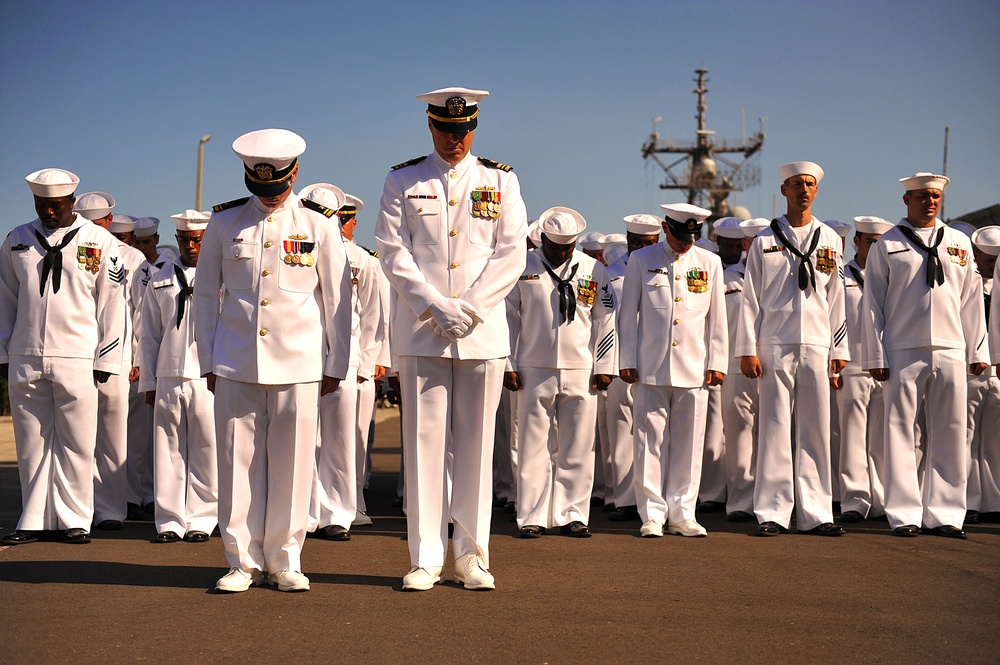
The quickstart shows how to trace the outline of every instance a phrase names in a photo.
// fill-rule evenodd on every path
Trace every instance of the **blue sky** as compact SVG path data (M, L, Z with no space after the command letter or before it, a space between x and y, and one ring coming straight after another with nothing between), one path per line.
M766 115L761 185L737 195L755 216L770 216L781 163L814 160L827 170L813 212L824 219L873 214L896 220L903 214L899 177L942 167L944 128L950 126L948 217L1000 202L1000 75L1000 4L993 2L489 2L148 2L6 2L0 30L0 192L6 204L0 234L35 217L24 175L48 166L67 168L81 175L80 193L99 189L116 195L118 212L164 219L164 241L172 236L169 215L194 206L197 139L207 133L202 207L244 196L241 165L229 147L238 134L265 127L283 127L300 133L308 142L298 185L329 181L364 199L357 239L369 245L387 167L432 150L419 93L453 84L486 90L473 152L514 166L531 217L556 204L581 211L593 230L620 231L624 214L659 211L658 203L681 200L679 193L659 190L663 172L639 153L657 115L661 137L691 140L695 129L694 69L708 68L708 125L721 138L739 138L741 109L750 133Z

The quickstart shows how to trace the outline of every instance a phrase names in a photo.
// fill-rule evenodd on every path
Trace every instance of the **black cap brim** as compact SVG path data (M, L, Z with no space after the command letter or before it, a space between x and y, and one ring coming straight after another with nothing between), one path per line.
M264 184L253 181L245 174L245 185L248 191L257 196L263 198L269 198L280 195L291 187L291 180L289 179Z

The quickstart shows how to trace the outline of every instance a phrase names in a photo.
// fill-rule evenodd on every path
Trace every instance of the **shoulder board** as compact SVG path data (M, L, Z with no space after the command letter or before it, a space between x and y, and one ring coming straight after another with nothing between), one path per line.
M332 218L336 214L335 211L312 200L308 199L300 199L300 203L304 207L319 213L328 218Z
M379 258L378 252L376 251L363 246L359 246L365 251L368 252L371 256L375 258Z
M478 161L485 166L492 168L498 169L503 171L508 172L512 171L512 167L508 165L490 159L479 157Z
M426 155L417 158L411 159L402 163L392 166L391 169L393 171L413 165L417 164L425 160L427 157Z
M213 206L213 212L218 213L226 210L232 208L240 206L248 202L250 197L245 197L238 199L234 200L224 203Z

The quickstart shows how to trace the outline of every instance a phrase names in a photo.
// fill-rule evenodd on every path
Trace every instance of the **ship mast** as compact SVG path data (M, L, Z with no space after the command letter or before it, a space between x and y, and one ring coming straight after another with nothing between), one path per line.
M692 142L661 139L654 124L653 130L641 148L643 159L653 159L663 170L666 177L660 189L676 189L685 191L688 203L710 209L713 219L730 215L729 194L758 184L760 180L760 168L751 158L761 150L764 142L763 123L767 118L760 118L760 129L757 134L740 140L714 139L715 131L707 129L706 113L707 69L695 69L697 86L693 91L697 96L697 121L696 140ZM681 155L673 161L659 155Z

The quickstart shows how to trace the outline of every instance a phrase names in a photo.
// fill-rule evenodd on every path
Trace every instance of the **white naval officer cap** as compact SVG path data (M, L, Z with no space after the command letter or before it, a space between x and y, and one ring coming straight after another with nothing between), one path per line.
M135 231L138 220L135 219L127 215L118 214L114 214L111 222L108 228L109 232L114 233L131 233Z
M779 174L782 184L790 178L797 175L808 175L814 177L817 184L821 181L824 175L824 171L818 164L808 161L796 161L784 165L779 168Z
M769 227L771 223L771 221L765 218L754 218L740 222L740 227L743 231L745 237L752 238L756 236L761 231Z
M541 229L538 220L533 220L528 224L527 231L527 238L538 248L541 244Z
M696 240L695 245L701 248L711 252L717 254L719 249L718 244L711 240L703 237Z
M203 212L191 209L188 209L181 213L170 216L175 222L176 231L199 231L207 228L212 213L208 211Z
M417 95L417 99L428 104L427 113L434 127L442 132L463 134L475 130L477 126L479 110L478 102L491 94L487 91L470 89L462 87L448 87Z
M25 179L33 194L41 198L56 198L73 195L80 181L77 175L67 170L56 168L47 168L30 173Z
M679 240L689 242L695 242L701 235L703 222L712 214L709 210L686 203L660 204L660 206L665 212L665 220L672 235Z
M1000 226L994 225L978 228L972 235L971 239L974 246L984 253L994 256L1000 255Z
M831 219L823 222L839 234L841 238L846 238L852 228L852 225L838 220Z
M344 206L346 199L345 193L338 187L329 183L316 183L303 188L298 195L302 199L310 200L336 212Z
M114 197L108 193L100 192L89 192L78 196L73 210L83 217L91 221L102 219L108 216L112 211L116 204Z
M544 211L539 218L538 222L542 233L551 241L557 244L570 244L575 243L579 235L588 225L580 213L570 208L559 206L555 206Z
M157 217L140 217L135 220L135 233L136 237L149 237L157 234L160 221Z
M911 176L899 179L899 182L903 184L905 191L910 191L926 189L934 189L943 191L950 180L948 177L927 172L919 172Z
M856 231L860 233L876 234L880 235L886 232L895 225L881 217L873 216L857 216L852 219L854 220Z
M627 231L636 235L649 236L658 236L661 229L661 222L659 218L650 214L641 213L628 215L623 218Z
M588 250L602 250L601 241L604 234L594 231L580 235L577 240L582 248Z
M741 218L732 216L720 218L712 224L717 236L734 239L742 239L745 235L743 230L740 225L743 220Z
M291 177L297 165L297 158L306 151L306 142L302 137L286 129L269 128L253 131L242 135L233 141L232 148L244 164L245 185L252 194L265 198L281 195L291 186Z
M344 203L338 211L338 215L342 223L349 221L356 218L357 213L361 211L364 207L364 203L360 198L345 192L344 196L345 198Z

